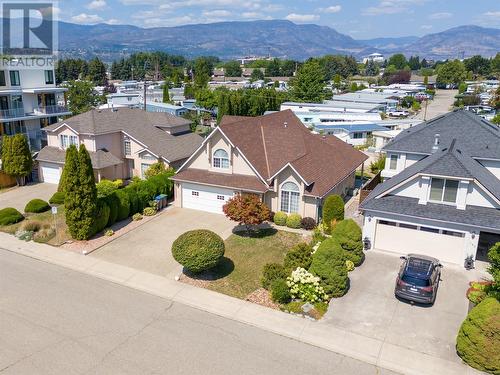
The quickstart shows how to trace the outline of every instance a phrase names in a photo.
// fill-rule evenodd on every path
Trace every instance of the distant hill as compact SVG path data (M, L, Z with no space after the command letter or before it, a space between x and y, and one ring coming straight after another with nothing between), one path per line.
M500 29L490 28L486 28L470 25L451 28L442 32L426 35L418 39L404 48L403 53L435 58L439 59L468 57L479 54L485 56L493 56L500 51Z
M359 58L370 53L379 52L388 55L399 52L409 55L438 59L454 58L479 54L490 57L500 51L500 29L486 28L475 26L460 26L439 33L429 34L419 38L414 36L378 38L365 40L356 40L329 27L312 24L298 24L285 20L263 20L259 21L232 22L186 25L173 27L142 28L129 25L110 25L106 24L82 25L63 22L59 22L59 46L63 56L90 58L96 55L109 62L134 52L160 50L189 57L204 55L214 55L226 60L251 55L265 56L269 55L282 58L305 59L309 57L330 54L351 54Z

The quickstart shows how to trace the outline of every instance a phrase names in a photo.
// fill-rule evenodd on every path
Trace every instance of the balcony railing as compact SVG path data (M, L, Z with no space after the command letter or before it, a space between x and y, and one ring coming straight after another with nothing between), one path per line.
M9 119L19 117L25 117L24 108L14 108L12 109L8 109L0 110L0 119Z
M50 105L48 106L35 108L34 111L35 114L55 114L69 112L69 111L66 106L56 105Z

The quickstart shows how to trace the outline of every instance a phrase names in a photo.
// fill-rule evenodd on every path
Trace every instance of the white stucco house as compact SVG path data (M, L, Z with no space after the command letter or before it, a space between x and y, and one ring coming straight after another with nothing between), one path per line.
M387 155L386 167L382 174L387 180L375 188L361 205L364 216L363 238L369 241L370 248L402 254L415 253L433 256L444 262L462 265L467 257L479 260L486 260L487 249L500 240L500 128L467 111L457 110L403 131L383 148Z

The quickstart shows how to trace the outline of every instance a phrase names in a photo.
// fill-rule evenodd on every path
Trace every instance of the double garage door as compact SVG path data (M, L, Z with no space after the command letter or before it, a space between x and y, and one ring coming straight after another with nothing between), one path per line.
M182 184L182 207L214 213L223 214L222 206L235 194L232 190L208 186L192 184Z
M57 184L59 183L60 175L60 169L59 165L53 164L43 164L41 167L43 182L48 183Z
M400 223L390 222L379 220L377 223L374 248L378 249L401 254L406 254L413 253L426 255L438 258L441 262L445 262L463 265L464 261L465 237L463 233L418 226L407 225Z

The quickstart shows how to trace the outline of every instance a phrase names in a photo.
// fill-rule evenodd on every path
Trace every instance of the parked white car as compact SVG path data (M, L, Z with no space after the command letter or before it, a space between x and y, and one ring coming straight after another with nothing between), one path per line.
M390 111L386 114L391 117L405 117L409 116L409 112L404 110L398 110L394 111Z

